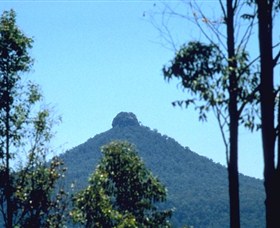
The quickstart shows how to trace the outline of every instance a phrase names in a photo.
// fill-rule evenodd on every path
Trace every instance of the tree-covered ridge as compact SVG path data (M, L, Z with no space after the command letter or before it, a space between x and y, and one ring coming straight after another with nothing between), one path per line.
M147 167L154 173L167 188L168 192L166 206L175 209L171 220L174 227L179 227L183 225L193 225L196 227L229 227L229 221L228 188L226 168L219 164L215 163L206 157L200 156L189 149L183 147L173 139L147 127L140 125L132 125L127 126L116 126L105 132L97 135L86 142L68 151L61 156L68 168L68 172L66 179L70 185L74 181L77 190L84 188L87 184L87 180L89 176L94 170L102 155L100 151L100 147L114 140L125 140L136 145L137 151ZM241 225L245 227L264 227L264 196L262 182L256 179L240 175L241 219Z

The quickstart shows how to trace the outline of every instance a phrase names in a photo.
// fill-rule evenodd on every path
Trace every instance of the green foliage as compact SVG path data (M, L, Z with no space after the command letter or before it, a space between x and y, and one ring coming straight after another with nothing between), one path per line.
M88 227L137 227L141 226L148 227L168 227L169 225L167 218L171 216L171 211L158 211L154 204L158 202L162 202L166 200L166 191L163 185L145 168L144 164L137 155L133 146L124 142L113 142L101 148L104 156L100 163L97 167L95 172L91 177L89 181L90 185L75 196L74 201L75 208L72 213L74 221L83 223Z
M42 101L42 96L39 89L39 86L23 78L24 73L27 73L31 68L33 61L29 53L33 40L25 35L16 25L16 13L12 10L3 12L0 21L0 174L1 178L0 189L0 211L3 218L1 226L9 227L60 227L65 223L66 219L63 213L66 208L67 195L62 188L57 188L58 181L62 176L65 171L60 160L56 157L51 160L49 165L46 161L46 157L50 150L48 145L53 135L51 130L56 121L51 117L49 109L39 105Z
M32 96L34 90L27 91L23 91L22 85L19 83L22 73L29 71L32 64L32 60L28 52L32 45L32 39L25 36L21 30L17 26L15 22L16 13L13 10L9 11L5 11L2 15L0 21L0 95L0 132L1 136L9 133L6 131L13 131L13 134L8 135L12 145L18 145L24 132L21 131L27 117L31 102L36 102L40 97L36 96ZM1 137L1 157L4 158L4 143Z
M109 197L106 193L103 185L108 180L106 174L102 173L97 169L96 172L89 180L90 184L87 188L77 194L74 199L75 205L75 209L71 213L72 218L75 222L79 222L86 225L84 227L113 227L115 226L120 227L125 224L129 227L136 227L136 222L135 218L131 215L127 213L123 215L116 210L114 210Z
M218 45L212 44L207 45L200 42L190 42L186 45L183 45L177 53L171 63L163 68L164 77L169 80L174 77L180 79L182 87L190 94L191 98L184 101L179 101L173 102L173 105L181 105L185 104L187 108L189 104L194 104L196 109L199 111L199 119L203 121L207 119L207 112L213 110L218 119L220 119L223 125L229 121L228 110L230 85L229 87L229 75L230 71L236 71L238 81L236 90L237 90L238 111L240 116L240 123L251 130L258 128L260 127L255 118L259 114L257 105L259 100L258 87L259 84L258 73L252 72L254 69L249 63L249 55L243 49L235 56L237 64L237 68L235 69L228 67L227 63L234 60L227 60Z
M170 221L173 227L180 227L187 225L197 227L210 227L221 228L228 227L229 221L228 186L226 168L216 163L205 157L201 156L178 144L174 139L156 132L156 131L144 126L136 125L131 126L126 124L122 127L116 126L107 131L97 135L86 142L60 155L68 168L65 180L68 185L74 182L77 189L84 189L88 186L87 178L90 174L90 170L93 170L98 164L103 155L100 151L101 146L116 140L128 141L136 145L139 156L143 159L147 168L151 170L154 175L158 177L168 190L168 196L166 202L161 203L160 208L174 208ZM264 227L264 199L263 184L261 180L240 175L241 222L242 227Z
M16 22L16 16L15 11L11 10L12 11L4 11L1 17L0 22L1 26L0 27L0 37L1 41L0 46L0 68L2 78L5 72L9 74L11 78L11 84L15 83L18 77L17 74L20 72L25 72L29 70L32 64L32 60L29 55L28 51L32 46L33 40L24 35L24 33L17 27Z
M61 186L60 188L56 189L58 181L65 174L63 174L66 170L63 166L62 161L57 157L53 158L48 165L34 154L33 158L28 161L34 164L29 164L14 174L14 179L15 183L13 185L14 192L13 193L13 202L14 206L13 210L15 218L14 221L15 226L18 225L21 227L63 227L66 221L65 213L67 205L68 195Z
M199 111L199 120L206 120L206 116L205 112L210 110L208 109L215 105L219 105L227 101L224 93L215 91L218 82L215 75L221 72L223 67L222 62L222 57L220 51L218 47L214 45L206 45L199 42L191 42L186 46L184 46L179 50L174 59L169 67L165 66L163 69L164 75L169 81L173 76L181 79L182 86L190 91L190 94L196 96L193 98L185 101L186 106L192 103L195 103L200 100L207 102L205 104L195 106ZM177 104L182 105L184 102L177 102ZM223 83L222 92L225 88Z

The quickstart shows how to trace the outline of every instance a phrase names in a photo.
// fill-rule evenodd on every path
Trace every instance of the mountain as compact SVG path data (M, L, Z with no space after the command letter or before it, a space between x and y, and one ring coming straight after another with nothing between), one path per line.
M60 155L68 169L66 177L66 183L75 182L77 190L85 187L89 176L94 170L102 155L100 151L101 146L113 140L125 140L132 143L136 146L139 155L143 160L145 164L160 180L168 189L168 197L165 207L170 208L176 208L172 217L172 222L174 227L180 227L187 225L197 228L208 228L206 227L222 228L229 227L229 208L227 171L225 167L205 157L199 155L187 148L183 147L173 139L165 135L162 135L155 130L151 130L149 127L143 126L139 123L136 116L132 113L120 112L113 120L111 129L95 136L84 143ZM246 228L265 227L264 208L264 193L263 184L261 180L250 177L240 174L240 183L241 225Z

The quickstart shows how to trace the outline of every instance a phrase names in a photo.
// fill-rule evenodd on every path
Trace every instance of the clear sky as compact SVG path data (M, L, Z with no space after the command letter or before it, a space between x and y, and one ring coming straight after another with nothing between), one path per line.
M17 14L17 23L26 34L34 38L34 46L31 53L35 60L33 70L28 76L40 84L46 101L54 107L55 113L62 116L62 123L55 129L57 133L53 143L58 153L74 147L84 142L95 135L110 129L113 118L121 111L133 112L142 124L169 136L178 141L182 146L187 146L193 151L224 165L226 164L224 145L215 119L210 116L207 123L199 123L197 113L191 109L175 108L171 106L172 101L186 98L186 94L178 87L178 82L167 83L163 78L161 68L175 55L172 51L164 47L158 31L153 27L148 18L142 16L153 9L160 3L153 1L50 1L37 1L0 1L0 12L13 8ZM241 128L240 137L239 170L246 175L262 178L263 166L260 133L253 134ZM180 20L180 23L174 23L172 29L178 40L187 42L193 39L201 39L201 34L195 32L194 25L185 20ZM218 1L210 1L209 8L218 9ZM178 4L175 0L168 4Z

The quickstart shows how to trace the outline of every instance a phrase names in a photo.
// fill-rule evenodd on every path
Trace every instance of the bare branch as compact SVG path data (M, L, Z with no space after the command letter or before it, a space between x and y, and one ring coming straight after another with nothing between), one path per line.
M234 13L234 15L237 9L239 4L239 0L235 0L232 8Z
M193 23L195 23L193 19L186 14L183 14L175 11L171 6L164 2L162 2L162 3L164 7L160 12L156 12L152 11L153 12L148 13L150 18L149 18L151 23L156 29L159 33L161 38L167 43L167 45L160 43L163 47L173 51L175 51L178 49L178 45L175 41L174 37L171 32L169 22L170 24L171 19L176 17L179 18L184 19ZM156 17L161 16L160 21L158 24ZM147 13L143 14L146 15Z
M222 39L226 39L226 36L219 31L219 30L214 27L214 23L207 19L207 16L203 13L201 9L196 3L192 4L190 2L190 6L196 11L200 14L200 17L202 20L213 33L214 34L218 41L225 50L227 49L226 46L226 45ZM209 42L214 44L215 43L213 39L208 35L202 27L200 23L199 22L199 17L196 16L195 19L195 23L199 28L200 30L203 34L208 40Z
M253 31L253 28L255 24L255 19L257 15L257 12L255 12L254 15L254 17L251 22L248 26L237 48L238 51L240 51L241 47L244 49L245 49L249 41L249 37L250 38Z
M222 0L219 0L220 5L223 12L224 18L226 18L227 17L226 10L223 4Z
M274 68L276 66L280 57L280 51L279 51L273 60Z
M175 52L177 50L175 42L169 28L168 29L168 25L167 24L169 23L165 23L164 17L164 13L162 19L161 24L165 31L165 36L164 36L166 41L169 42L169 43L172 47ZM169 18L168 19L169 21Z
M161 25L159 25L156 21L154 17L154 15L150 15L150 21L151 23L154 27L159 33L161 38L165 40L164 41L169 45L165 45L161 42L154 42L159 44L165 48L170 50L172 51L176 51L176 46L170 31L168 28L168 26L163 22L164 18L162 13L161 15Z
M226 117L223 115L221 110L216 106L214 106L213 109L214 114L216 117L217 118L219 127L222 137L225 146L226 160L228 166L229 164L229 160L230 162L229 155L229 144L226 138L225 132L224 130L224 126L227 125ZM221 116L223 120L224 118L223 124L221 118Z

